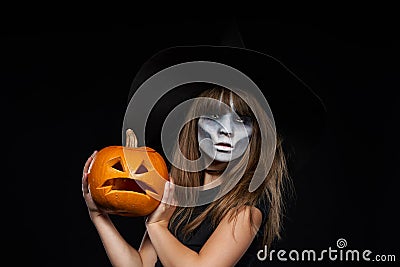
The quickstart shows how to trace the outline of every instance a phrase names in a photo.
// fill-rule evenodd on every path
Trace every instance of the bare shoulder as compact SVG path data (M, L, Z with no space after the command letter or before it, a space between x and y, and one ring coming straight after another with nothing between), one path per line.
M259 221L261 225L262 217L262 213L258 207L252 206L247 205L239 209L237 216L239 220L239 218L244 219L249 219L251 215L252 219L256 222Z
M249 218L251 218L256 228L260 227L262 220L262 213L258 208L251 206L244 206L234 213L229 212L221 221L216 228L201 250L199 254L202 258L202 263L206 266L214 264L218 261L219 266L233 266L244 254L252 242L256 234Z
M235 221L234 225L235 227L239 227L239 229L235 229L235 232L241 228L243 229L241 230L250 229L252 228L251 221L252 221L254 225L252 225L258 229L261 225L262 221L262 213L259 208L258 208L254 206L250 206L246 205L241 208L236 212L229 212L223 219L220 224L231 224L232 221Z

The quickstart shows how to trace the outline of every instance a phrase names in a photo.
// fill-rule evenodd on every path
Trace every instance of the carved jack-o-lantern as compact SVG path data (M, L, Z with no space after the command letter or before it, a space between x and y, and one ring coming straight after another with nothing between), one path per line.
M166 164L162 156L153 149L148 147L136 147L137 141L133 131L127 130L127 146L111 146L101 149L95 156L92 162L88 176L89 187L93 199L98 206L111 214L115 214L125 216L146 216L155 210L159 204L165 183L168 179L168 172Z

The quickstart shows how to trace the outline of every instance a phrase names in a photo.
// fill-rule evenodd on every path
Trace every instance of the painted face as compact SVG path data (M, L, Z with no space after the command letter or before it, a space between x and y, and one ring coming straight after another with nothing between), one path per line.
M230 110L228 107L217 113L207 114L199 118L198 125L198 139L200 150L209 157L217 161L226 162L236 159L242 156L247 148L252 131L252 121L250 117L246 116L240 116L233 111L234 109L232 98L231 96Z

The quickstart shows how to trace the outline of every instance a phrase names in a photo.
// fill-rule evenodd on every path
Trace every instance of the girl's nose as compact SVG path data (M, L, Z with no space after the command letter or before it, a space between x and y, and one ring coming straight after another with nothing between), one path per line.
M232 122L229 116L226 115L222 117L220 121L220 125L219 134L225 135L229 137L231 137L233 135L233 131Z

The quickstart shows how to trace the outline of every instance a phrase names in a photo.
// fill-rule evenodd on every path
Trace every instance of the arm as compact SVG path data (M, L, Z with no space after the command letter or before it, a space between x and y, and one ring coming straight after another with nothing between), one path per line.
M164 266L189 266L193 267L202 266L232 266L238 262L250 245L254 238L256 233L251 230L250 220L250 209L252 209L253 215L253 219L257 227L261 226L262 214L257 208L248 206L241 210L237 216L237 221L235 227L233 220L229 221L227 216L223 218L218 226L203 247L199 254L185 246L171 234L167 227L170 216L163 217L163 212L168 214L168 206L163 201L155 211L161 212L156 216L152 215L146 223L147 230L152 243L157 254ZM168 195L167 190L163 193Z
M108 215L97 207L91 196L87 180L87 175L90 164L93 159L94 153L87 161L84 167L82 182L82 189L84 198L89 211L90 217L98 232L109 259L113 266L154 266L157 259L157 256L146 233L145 232L139 252L128 243L123 238L115 227Z
M98 232L108 257L113 267L114 266L144 266L141 256L138 251L128 244L115 227L108 215L92 215L91 217L94 224Z
M139 252L141 256L143 264L144 267L153 266L154 267L158 257L157 255L153 245L152 244L147 231L146 231L143 238L142 242L139 249Z

